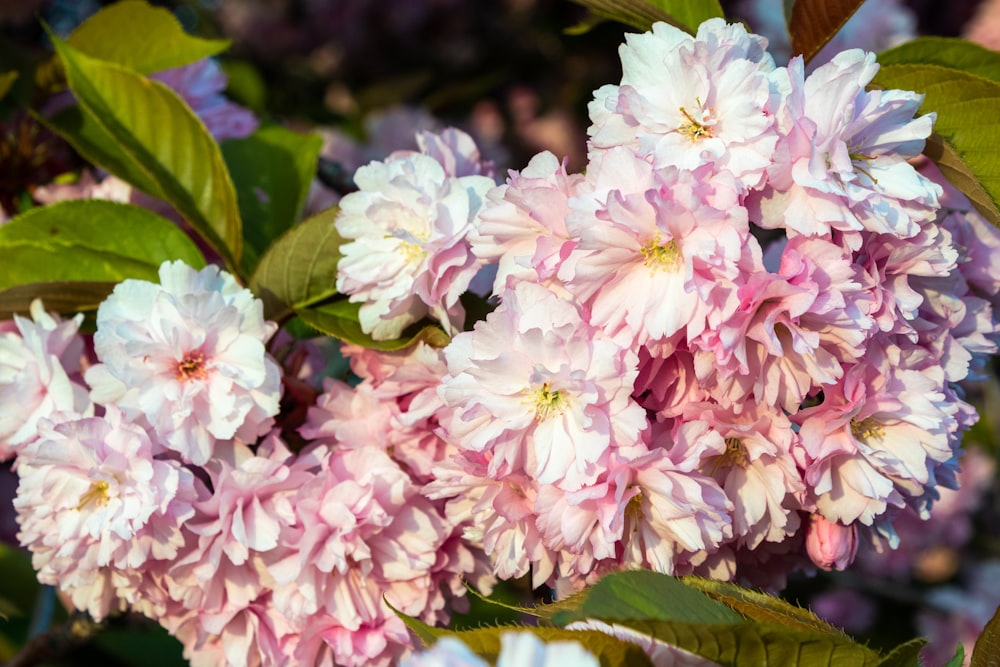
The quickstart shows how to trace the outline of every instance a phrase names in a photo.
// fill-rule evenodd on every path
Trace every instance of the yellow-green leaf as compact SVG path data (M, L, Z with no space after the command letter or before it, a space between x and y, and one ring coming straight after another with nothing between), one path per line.
M793 55L802 54L804 60L807 64L833 37L844 25L865 0L796 0L787 15Z
M152 6L142 0L128 0L105 7L86 20L67 38L67 42L77 51L93 58L117 64L143 74L147 74L184 65L224 51L229 45L229 40L203 39L186 34L177 18L168 9Z
M113 139L130 168L122 173L112 172L128 181L138 171L145 175L142 183L132 182L137 187L147 187L154 182L156 190L148 193L170 202L219 253L235 273L241 250L242 233L235 191L218 146L199 119L175 92L128 69L83 55L53 35L52 39L66 70L68 82L88 121L99 125L105 136ZM112 169L117 165L100 165Z
M925 96L919 112L937 114L934 127L935 135L928 140L924 153L937 163L945 177L967 195L980 213L994 224L1000 226L1000 84L987 78L940 65L918 64L896 64L883 66L873 81L874 86L917 91Z
M922 667L919 658L919 654L922 648L927 644L927 640L919 638L905 643L897 647L892 651L879 663L879 667Z
M674 18L654 5L644 0L572 0L575 2L588 8L595 16L620 22L643 31L649 30L654 23L660 21L671 23L677 27L691 31L678 23Z
M791 604L777 597L735 585L731 583L690 576L680 579L684 584L701 591L710 597L726 605L748 619L759 622L785 626L798 629L845 636L841 630L827 623L808 610Z
M1000 662L1000 608L998 608L991 619L984 628L974 647L970 661L970 667L996 667Z
M882 658L878 653L844 636L798 630L787 627L758 623L718 624L658 620L619 620L620 624L713 661L724 667L743 667L750 665L757 667L878 667Z
M996 81L1000 81L1000 53L963 39L944 37L932 37L928 36L914 39L878 54L878 62L884 66L889 65L918 64L935 65L952 68Z

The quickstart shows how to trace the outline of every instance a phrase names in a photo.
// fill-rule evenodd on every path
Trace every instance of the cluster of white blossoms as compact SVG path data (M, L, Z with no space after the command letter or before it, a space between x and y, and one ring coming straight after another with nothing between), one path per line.
M586 174L570 174L556 156L543 152L497 186L471 138L456 130L418 135L420 149L362 166L334 224L344 240L336 287L360 306L360 327L378 341L396 339L410 327L436 321L452 338L442 349L421 342L392 353L343 344L355 383L317 376L309 342L287 342L280 365L271 355L277 326L264 320L260 301L222 270L164 263L158 283L126 279L100 307L90 355L76 319L61 321L38 306L0 331L0 455L17 457L19 536L40 575L97 618L127 607L156 619L180 639L195 665L388 665L410 652L409 631L389 606L433 624L464 602L464 579L486 593L495 579L527 575L564 595L615 569L640 568L779 586L791 566L847 567L862 540L896 545L893 521L931 513L940 487L954 486L962 434L978 417L958 383L976 377L999 337L1000 234L961 200L942 207L940 177L919 157L935 117L916 115L921 96L900 90L866 90L879 67L870 53L846 50L806 75L800 58L777 67L762 38L721 20L706 21L693 36L661 23L621 46L622 80L595 91ZM512 636L504 649L543 664L580 653L574 645L545 648ZM481 664L463 648L444 642L407 665ZM494 310L467 330L462 295L491 286Z

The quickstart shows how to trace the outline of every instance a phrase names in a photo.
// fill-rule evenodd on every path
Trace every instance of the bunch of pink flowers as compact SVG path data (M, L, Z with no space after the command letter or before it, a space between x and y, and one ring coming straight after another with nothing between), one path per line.
M37 305L0 335L0 454L17 457L19 540L30 550L41 581L59 586L71 603L98 618L129 607L156 619L181 640L193 664L389 664L408 651L409 632L387 605L434 624L463 601L463 579L487 593L495 578L530 577L567 593L612 570L639 568L778 584L797 558L827 569L849 566L860 541L896 546L893 518L903 512L928 516L940 487L954 485L962 434L977 418L959 386L997 349L1000 234L962 201L942 207L943 187L914 166L935 119L916 115L920 96L899 90L866 91L878 68L872 54L847 50L806 76L800 58L777 68L762 38L714 19L692 36L662 23L622 45L623 79L594 93L587 173L570 175L557 157L544 152L498 187L470 137L456 130L418 135L418 147L360 168L335 224L344 241L336 287L361 305L360 326L376 340L390 340L429 317L453 337L441 350L422 342L395 353L344 345L356 382L326 378L320 391L284 391L317 380L307 364L308 342L275 359L277 326L263 318L261 302L225 272L165 262L158 283L125 280L99 308L91 352L84 353L78 319L61 321ZM462 295L491 293L497 308L467 331ZM317 396L297 432L289 417L303 396Z

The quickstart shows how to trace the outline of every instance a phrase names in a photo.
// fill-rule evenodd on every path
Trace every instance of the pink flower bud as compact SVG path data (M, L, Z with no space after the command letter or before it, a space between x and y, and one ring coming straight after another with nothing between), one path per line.
M852 563L855 557L857 549L857 532L854 526L845 526L837 522L830 521L818 514L813 514L807 527L806 540L806 549L813 562L819 567L828 571L832 569L842 570Z

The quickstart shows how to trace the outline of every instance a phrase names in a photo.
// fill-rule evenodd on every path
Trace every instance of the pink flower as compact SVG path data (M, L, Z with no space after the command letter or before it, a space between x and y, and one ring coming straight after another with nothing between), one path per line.
M735 314L695 342L701 349L711 353L709 358L696 354L702 382L717 381L718 387L712 392L720 401L739 402L749 395L766 404L776 404L793 414L815 385L835 382L843 374L843 365L860 356L873 324L868 314L871 309L871 296L862 289L861 276L843 249L836 245L817 238L795 237L785 245L777 275L762 271L751 273L738 289L739 304Z
M489 457L473 452L466 452L456 458L439 463L435 468L436 479L425 486L423 493L429 498L446 501L445 514L453 524L464 528L464 538L472 546L482 548L489 558L496 575L503 579L518 578L531 571L533 588L547 583L552 577L557 554L547 547L536 525L535 505L538 489L537 484L522 474L510 473L500 481L488 477Z
M722 455L725 446L718 434L697 433L699 427L695 423L692 430L682 426L682 436L698 444L673 451L664 436L654 443L657 448L632 464L635 469L635 483L640 492L630 500L625 512L621 564L626 567L649 568L662 573L674 574L683 557L713 552L724 542L732 539L732 504L715 480L695 470L707 450Z
M953 459L957 445L955 415L958 406L944 394L945 381L943 369L934 363L920 347L872 344L865 360L847 370L843 379L833 385L824 386L824 400L819 405L802 410L793 419L801 425L799 433L806 456L805 477L820 513L829 520L849 525L855 521L870 525L891 506L901 507L908 502L924 514L932 499L927 496L937 484L936 472Z
M444 427L446 438L462 449L491 453L490 476L498 479L507 472L524 472L541 484L556 484L570 491L596 479L602 458L613 448L635 445L645 424L645 413L630 397L636 362L635 355L599 334L582 320L577 306L532 283L521 283L505 293L503 303L471 332L457 335L445 350L449 374L443 377L439 394L452 413Z
M32 321L15 315L12 329L0 331L0 461L12 457L18 450L37 436L39 420L52 417L55 413L73 413L80 416L92 414L92 406L80 378L83 343L77 332L83 318L82 314L66 322L45 311L41 301L36 299L30 306Z
M743 255L752 251L744 209L737 204L735 192L721 179L711 179L705 167L691 173L668 167L648 176L649 183L630 183L628 189L613 190L604 197L599 186L592 195L582 194L570 202L574 212L566 219L569 233L580 240L559 273L566 286L591 312L590 322L626 343L638 345L665 339L680 331L695 337L709 324L724 317L725 310L734 307L731 285L738 274L738 263ZM600 170L648 172L648 166L625 149L613 149L602 159ZM725 211L705 203L721 191L730 193L723 198L733 205ZM603 177L587 172L600 186Z
M344 196L336 223L337 231L348 241L341 248L343 256L338 265L337 290L350 295L351 302L362 302L360 313L362 329L378 340L397 339L406 326L427 315L437 318L449 333L460 330L464 319L464 310L458 300L480 267L465 238L482 206L486 191L494 185L492 179L477 175L452 177L432 155L407 152L360 168L354 176L360 191Z
M390 612L382 606L382 595L407 614L418 615L424 611L430 587L430 573L437 560L437 553L449 532L447 524L427 500L417 495L417 489L405 472L382 452L369 446L318 453L322 471L301 487L291 500L295 508L295 527L282 534L283 559L268 566L278 583L274 601L286 616L299 621L318 610L336 617L345 628L356 629L361 623L376 622Z
M544 642L532 632L526 631L518 632L510 631L500 635L501 646L496 665L500 667L561 667L570 664L581 667L598 667L600 661L578 642L568 641ZM460 641L452 637L442 637L431 649L405 658L399 667L487 667L488 663L474 654Z
M157 80L173 89L187 103L203 122L208 130L217 141L247 137L255 131L258 125L258 121L251 111L229 101L222 94L227 84L227 77L213 58L204 58L193 63L153 74L151 78Z
M173 560L184 543L181 527L193 516L197 490L193 474L175 461L154 459L154 449L146 430L124 421L121 411L109 405L103 418L72 419L58 423L41 421L39 438L26 446L18 457L17 470L20 481L14 504L21 528L17 539L32 552L32 560L41 582L58 586L69 594L75 606L100 619L130 601L135 577L141 577L141 569L153 560Z
M180 453L185 459L201 466L209 460L215 441L236 438L250 442L267 432L277 411L280 394L280 368L265 352L264 345L277 327L263 319L261 302L248 290L239 286L231 275L211 266L198 272L178 261L160 265L160 285L138 280L124 280L99 307L94 345L101 363L87 370L86 378L92 389L91 398L99 403L115 403L131 419L143 418L167 447Z
M715 455L704 456L700 471L715 478L732 503L733 534L738 546L754 549L764 541L782 542L799 529L798 511L805 494L805 486L791 451L798 443L791 424L783 412L753 401L726 408L709 404L690 404L685 411L684 429L679 429L674 449L696 446L702 447L700 439L692 441L689 436L695 425L706 426L723 439L725 449L720 455L715 448L708 450Z
M187 522L185 529L191 538L183 551L171 565L167 582L171 597L181 602L188 609L211 613L232 613L246 607L273 585L273 578L265 566L264 555L274 561L284 555L283 534L298 521L292 500L296 492L314 477L304 465L293 466L286 463L290 454L277 437L273 436L262 444L257 454L252 454L247 447L235 446L231 459L214 459L207 469L211 476L212 493L195 504L196 515Z
M898 90L865 90L878 69L874 54L853 50L840 53L805 79L800 58L793 59L788 68L791 92L778 115L782 136L768 172L768 188L760 198L759 214L751 213L764 228L783 227L803 235L827 235L833 230L845 232L848 245L856 249L861 241L856 232L864 230L910 238L919 232L919 224L935 218L941 187L919 174L907 160L920 154L934 121L933 113L914 118L922 98L915 93Z
M778 138L773 114L778 96L769 76L775 66L762 38L747 33L741 24L726 24L721 18L703 22L694 38L666 23L656 23L650 32L626 36L626 44L620 47L623 74L620 86L605 86L596 92L591 106L591 152L627 145L657 168L671 166L690 171L708 164L712 174L725 173L734 178L741 193L761 185Z
M837 569L842 571L852 563L857 551L857 528L853 525L846 526L837 522L829 521L820 514L812 514L806 528L806 549L813 562L819 567L825 570Z
M478 224L469 236L473 251L483 262L498 262L499 266L493 288L495 294L500 294L512 279L545 283L553 280L560 266L574 245L566 228L566 217L569 211L568 201L579 188L584 177L566 172L565 163L560 163L552 153L544 152L533 157L521 172L511 171L507 183L490 190Z

